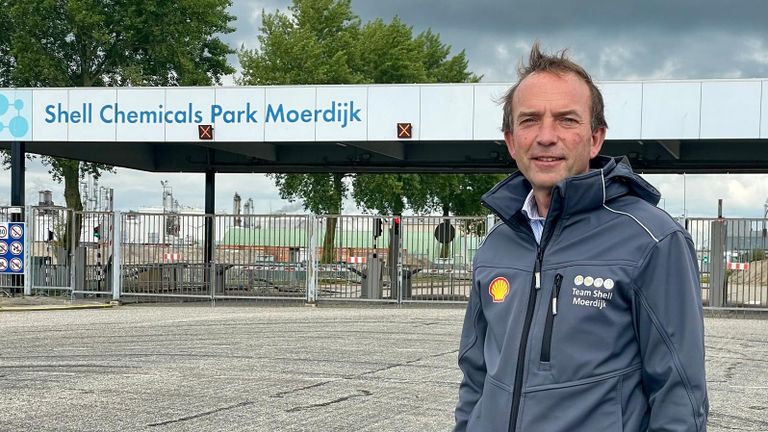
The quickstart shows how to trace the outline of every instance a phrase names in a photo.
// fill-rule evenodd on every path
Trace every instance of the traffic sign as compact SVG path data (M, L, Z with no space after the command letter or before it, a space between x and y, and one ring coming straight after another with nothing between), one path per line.
M13 241L10 246L10 250L13 255L19 255L23 253L24 249L24 247L21 242L17 241Z
M25 230L24 222L6 222L0 224L0 239L12 239L12 241L0 241L0 273L20 273L24 270Z
M20 239L23 235L24 229L23 231L23 226L16 224L14 224L10 226L10 236L15 239Z
M23 268L23 263L21 259L19 258L11 258L9 266L11 271L14 272L20 272Z

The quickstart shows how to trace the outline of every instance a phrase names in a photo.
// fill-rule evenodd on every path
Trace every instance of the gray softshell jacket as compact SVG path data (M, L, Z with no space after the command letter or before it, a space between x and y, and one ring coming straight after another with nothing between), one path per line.
M598 156L587 174L567 178L555 187L539 246L521 209L531 186L519 172L503 180L483 197L483 203L503 220L493 228L475 255L473 284L460 343L459 365L464 374L455 413L457 431L578 432L705 431L708 405L705 377L703 321L695 248L686 230L654 205L659 201L659 192L632 171L626 160Z

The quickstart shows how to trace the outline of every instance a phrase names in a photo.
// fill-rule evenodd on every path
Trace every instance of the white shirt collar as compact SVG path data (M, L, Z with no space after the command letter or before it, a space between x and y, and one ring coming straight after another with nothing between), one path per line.
M523 206L522 211L529 220L542 221L542 222L546 219L541 216L538 212L536 201L532 189L526 198Z

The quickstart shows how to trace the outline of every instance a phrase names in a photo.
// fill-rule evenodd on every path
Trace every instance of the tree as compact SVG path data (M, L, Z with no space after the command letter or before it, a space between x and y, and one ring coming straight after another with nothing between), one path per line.
M8 21L0 23L7 31L0 32L0 79L7 75L9 85L21 87L53 87L209 85L220 80L222 75L235 72L226 60L226 55L235 52L215 35L234 31L229 25L235 18L226 11L232 0L127 0L121 1L97 0L5 0L2 5ZM111 170L111 166L51 157L42 157L55 181L64 182L66 203L69 208L83 210L78 181L86 175L98 176L102 172Z
M417 213L438 213L446 217L445 223L450 225L449 215L472 216L487 214L489 212L480 203L481 196L503 178L504 174L434 174L418 175L410 174L390 175L368 174L355 177L353 196L357 204L373 209L381 213L400 214L406 206ZM475 224L468 222L462 224L461 229L468 231L484 231L484 224ZM441 259L451 255L450 243L443 243L440 254Z
M11 62L11 58L9 54L10 50L10 39L9 35L11 26L10 27L9 17L7 9L7 1L0 2L0 87L6 87L10 86L10 75L12 67Z
M389 24L378 18L361 26L360 19L352 12L350 0L294 0L287 13L263 13L263 23L259 37L260 47L252 50L242 49L239 54L243 75L239 83L249 85L298 84L417 83L422 82L465 82L479 79L466 71L467 63L464 52L449 58L450 48L440 42L439 36L429 30L414 37L411 28L395 17ZM347 191L343 181L345 174L271 174L280 191L281 197L292 201L301 200L305 209L328 215L341 213L341 205ZM389 187L406 180L410 175L399 175L353 176L354 190L370 189L375 192L360 195L358 202L365 203L366 207L401 213L406 203L398 192L403 188ZM334 261L333 248L335 235L336 219L329 216L324 240L322 262Z

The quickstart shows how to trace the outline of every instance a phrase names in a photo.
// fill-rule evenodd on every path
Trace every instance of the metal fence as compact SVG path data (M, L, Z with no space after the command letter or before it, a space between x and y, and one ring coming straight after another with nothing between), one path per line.
M72 249L71 241L72 237L68 234L72 228L72 211L65 208L55 207L33 207L31 211L31 223L27 223L27 236L28 248L30 255L27 261L31 278L30 284L32 293L51 296L60 295L69 295L71 284L71 268L70 256Z
M415 216L402 218L402 237L400 259L402 266L400 273L401 289L401 300L406 301L467 301L471 290L472 272L472 261L481 241L485 235L489 220L484 217L455 217Z
M689 218L685 223L695 245L700 271L702 287L702 296L705 304L713 306L758 307L768 307L768 234L768 226L765 219L737 219L723 218L717 219Z
M208 299L212 298L213 271L212 264L206 262L203 239L206 223L212 219L212 215L167 213L147 213L130 212L121 214L120 234L121 280L121 295L136 298L167 297L196 298Z
M0 222L26 221L24 272L0 273L0 294L111 298L136 301L241 299L286 300L313 302L466 302L471 288L472 272L471 263L487 231L494 222L492 217L389 216L239 215L220 215L126 212L78 212L58 207L0 207ZM692 218L682 221L695 243L704 303L711 306L768 307L768 222L764 219L719 219ZM205 234L208 227L213 236L212 249L205 251Z
M327 215L314 218L315 247L313 247L316 266L316 292L318 301L335 300L387 302L398 302L396 275L392 269L397 267L393 262L392 251L393 231L395 227L395 217L367 216Z
M216 298L227 299L284 299L288 298L303 299L307 298L307 288L308 230L309 220L307 216L299 215L217 215L215 219L215 290L214 294Z

